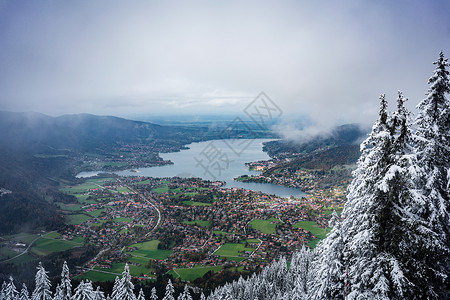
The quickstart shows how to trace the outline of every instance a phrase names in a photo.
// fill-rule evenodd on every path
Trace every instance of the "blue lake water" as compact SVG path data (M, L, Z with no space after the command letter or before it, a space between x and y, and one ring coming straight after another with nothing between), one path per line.
M269 194L274 194L281 197L302 197L306 195L304 192L297 188L292 188L266 183L247 183L234 181L233 179L241 175L249 175L260 173L256 171L250 171L245 164L247 162L270 159L269 155L262 151L262 144L268 139L240 139L236 140L215 140L189 144L189 149L171 153L163 153L159 155L164 159L172 161L175 164L156 167L140 168L133 171L129 170L114 172L121 176L175 177L176 176L186 178L193 177L197 177L209 180L218 180L227 182L225 187L230 188L235 187L258 191ZM80 177L88 177L96 174L99 172L84 172L77 175Z

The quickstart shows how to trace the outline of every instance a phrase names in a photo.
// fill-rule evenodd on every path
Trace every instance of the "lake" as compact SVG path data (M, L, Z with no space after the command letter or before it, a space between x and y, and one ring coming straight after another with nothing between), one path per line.
M271 159L266 153L262 151L263 142L270 141L269 139L237 139L233 140L216 140L194 143L187 145L188 149L177 152L159 154L163 159L172 161L175 164L156 167L140 168L133 171L129 170L114 172L121 176L173 177L177 176L182 178L199 177L208 180L218 180L227 182L224 187L229 188L235 187L258 191L269 194L274 194L281 197L302 197L306 195L304 192L297 188L293 188L267 183L247 183L234 181L233 179L241 175L249 175L258 174L259 172L249 170L245 163L253 161L266 160ZM99 172L84 172L77 175L79 177L84 177L93 176Z

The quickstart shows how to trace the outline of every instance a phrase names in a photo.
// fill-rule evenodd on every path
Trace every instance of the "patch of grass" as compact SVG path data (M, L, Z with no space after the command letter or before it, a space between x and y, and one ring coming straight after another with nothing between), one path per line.
M152 191L159 194L166 193L169 191L169 187L166 185L152 189Z
M105 212L105 208L101 209L100 209L90 212L89 211L89 215L93 216L94 217L98 217L104 210Z
M219 231L213 231L214 234L219 235L227 235L228 233L229 232Z
M174 277L175 278L179 276L181 280L186 281L191 281L203 276L208 272L212 270L216 273L222 270L222 266L207 266L205 267L184 268L174 269L176 270L171 270Z
M46 233L45 238L52 239L59 239L61 238L61 234L57 232L51 232L47 234Z
M275 218L271 218L267 220L260 219L256 219L252 220L249 224L255 229L263 233L268 234L275 234L276 232L276 227L278 223L282 223L279 219Z
M70 241L74 243L83 244L84 242L84 238L80 236L76 236Z
M98 189L99 187L96 182L93 182L89 180L85 182L85 183L73 186L66 186L62 188L61 187L61 191L65 192L69 194L81 194L87 192L92 189Z
M134 184L140 185L145 184L150 184L150 180L143 180L145 181L141 181Z
M133 256L150 259L158 259L163 260L167 259L168 256L174 252L171 250L162 250L158 249L158 244L161 242L158 240L152 240L146 242L134 244L129 246L130 247L135 247L138 249L135 251L126 251L127 254L131 254Z
M77 214L73 215L68 215L66 216L67 220L67 224L72 225L77 225L82 223L86 221L91 219L91 217L83 214Z
M207 203L192 201L182 201L183 204L193 206L211 206L211 203Z
M258 239L249 239L248 238L247 243L252 244L259 244L262 242Z
M89 226L92 227L98 227L102 225L104 223L108 222L108 220L101 220L97 223L90 223Z
M226 257L240 257L241 254L245 251L252 251L253 253L254 249L252 248L246 248L244 244L229 243L225 243L213 254Z
M196 192L187 192L186 191L185 196L190 197L192 197L199 194Z
M42 237L35 242L31 250L34 253L40 256L45 256L51 253L64 251L81 245L72 241L59 240L51 239L44 237Z
M210 225L210 221L206 220L196 220L194 221L183 221L183 224L194 224L201 227L209 227Z
M120 187L116 190L120 193L131 193L131 190L127 187Z
M134 220L132 218L126 217L117 217L119 218L115 218L111 221L118 223L116 222L123 222L130 223Z
M240 262L247 259L246 257L234 257L228 256L230 257L226 257L227 260L236 262Z
M329 228L325 229L324 228L320 228L316 222L312 221L300 221L295 224L294 225L295 228L301 228L310 232L316 237L320 239L324 239L326 236L326 235L330 230Z
M74 212L75 211L80 211L82 207L82 205L80 204L68 204L57 202L59 203L55 203L60 207L61 210Z

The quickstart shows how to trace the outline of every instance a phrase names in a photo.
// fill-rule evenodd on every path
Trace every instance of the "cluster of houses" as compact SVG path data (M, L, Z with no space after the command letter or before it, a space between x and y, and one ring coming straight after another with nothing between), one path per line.
M132 250L129 245L147 240L169 241L172 252L166 260L154 260L154 264L162 265L165 270L176 268L188 268L196 266L221 266L229 265L247 268L256 266L261 267L268 264L281 255L289 256L313 237L307 230L293 226L301 220L315 221L325 228L329 217L319 212L324 206L328 207L340 203L341 190L329 195L317 191L306 198L288 199L237 188L223 188L221 183L194 179L171 178L167 179L128 177L116 180L100 189L92 190L90 194L94 200L98 197L98 202L83 206L86 214L97 212L96 217L69 228L62 234L69 239L75 235L82 236L88 242L109 250L85 267L90 268L96 265L106 269L116 262L126 262ZM274 217L275 232L265 233L251 225L251 220L266 220ZM245 250L237 253L231 257L221 255L219 250L225 243L238 244L245 244ZM200 203L192 201L186 203L179 201L180 198L193 200L196 194L213 192L215 201ZM120 193L107 191L116 191L125 186L132 187L132 191ZM162 189L157 190L162 186L167 186L167 193Z

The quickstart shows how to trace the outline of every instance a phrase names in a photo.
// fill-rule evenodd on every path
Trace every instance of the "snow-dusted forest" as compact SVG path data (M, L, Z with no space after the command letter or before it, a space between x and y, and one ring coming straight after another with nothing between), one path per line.
M366 140L361 145L361 156L358 161L353 180L349 187L346 205L341 216L333 213L330 224L333 229L314 251L302 248L292 256L289 263L282 257L260 272L246 279L242 278L215 290L207 298L202 293L194 297L204 299L426 299L449 299L450 243L449 235L450 137L450 102L447 97L450 92L448 62L441 51L434 73L429 80L429 90L425 99L417 105L418 112L415 117L405 108L406 97L399 91L394 112L388 111L388 102L383 94L380 98L379 116ZM159 299L154 288L150 296L135 290L127 265L121 278L116 278L112 294L106 295L88 281L83 281L76 288L72 287L68 267L65 263L62 268L61 281L56 284L55 292L51 293L51 284L43 265L38 265L34 290L30 293L26 286L16 288L13 278L2 284L0 299L40 300L125 299ZM163 299L192 299L191 290L187 285L181 295L176 295L172 284L169 280Z

